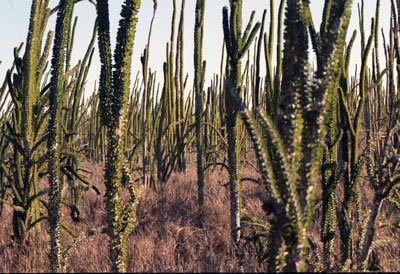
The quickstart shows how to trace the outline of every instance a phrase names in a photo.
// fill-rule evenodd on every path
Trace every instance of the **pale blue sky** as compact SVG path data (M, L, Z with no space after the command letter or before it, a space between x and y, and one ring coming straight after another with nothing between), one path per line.
M12 53L14 47L25 41L27 32L31 2L30 0L0 0L0 34L2 38L0 45L0 59L2 63L0 67L0 81L4 80L5 73L12 63ZM223 36L222 29L222 7L229 4L228 0L206 0L205 25L204 57L207 61L207 86L213 74L219 72L220 56ZM150 65L153 70L157 70L158 80L162 80L162 64L165 59L165 47L170 35L170 25L172 13L172 0L158 0L158 8L154 26L150 52ZM96 14L94 6L86 0L77 4L75 8L75 14L79 17L73 57L73 63L82 58L90 39ZM153 0L143 0L139 15L134 51L133 76L141 68L139 59L147 41L147 35L152 14ZM193 36L195 0L187 0L185 14L185 69L191 76L193 69ZM269 0L243 0L244 22L247 22L252 10L256 10L256 20L260 20L264 9L269 10ZM110 0L110 8L112 36L112 48L115 44L115 35L118 24L120 8L124 0ZM386 36L390 14L390 0L381 0L381 14L380 27L384 26ZM365 27L367 36L370 30L370 18L375 14L375 0L365 0ZM315 25L319 28L324 0L311 0L311 7ZM87 93L92 91L94 80L98 79L99 71L99 57L95 54L87 88ZM350 36L354 29L358 29L357 1L353 1L353 10L349 34ZM359 46L359 40L360 34L358 33L353 56L353 63L359 62L360 51ZM54 29L56 15L53 15L48 24L49 28ZM50 7L54 7L58 1L50 0ZM280 1L275 0L275 9L277 10ZM181 0L177 0L177 5L179 9ZM190 76L189 89L192 84ZM176 19L179 20L179 10Z

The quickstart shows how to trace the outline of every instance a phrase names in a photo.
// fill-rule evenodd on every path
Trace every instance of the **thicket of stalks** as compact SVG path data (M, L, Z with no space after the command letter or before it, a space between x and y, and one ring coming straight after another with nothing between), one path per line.
M148 42L141 56L142 71L131 77L131 66L136 24L140 17L141 0L126 0L122 5L114 55L111 51L109 0L94 1L97 17L87 51L77 65L70 62L78 20L72 15L80 0L60 0L57 8L49 9L49 0L32 0L29 28L26 43L15 48L13 66L7 71L0 93L0 217L10 221L7 245L0 247L21 254L25 249L33 254L48 241L48 261L45 268L55 272L87 269L71 263L71 256L84 249L82 243L107 238L109 243L105 255L108 266L95 268L99 271L218 271L348 271L387 270L385 251L390 241L396 241L400 217L399 98L400 48L399 39L400 1L391 0L391 19L387 37L379 32L380 0L376 0L376 11L368 29L364 21L364 1L358 4L359 28L346 41L353 4L351 0L325 0L321 24L315 27L308 0L269 1L270 21L266 23L267 9L255 23L257 15L254 11L243 29L242 10L247 1L233 0L221 12L221 34L224 38L220 71L215 73L208 86L205 81L206 62L203 58L204 23L206 0L196 0L195 11L193 69L184 67L184 36L186 1L172 0L171 36L166 46L162 80L149 66L152 27L157 13L157 0L153 1L154 12L149 28ZM101 64L99 86L85 101L83 95L97 39ZM101 223L84 213L90 225L82 229L82 214L102 197L104 206ZM355 71L349 70L356 35L361 36L361 63ZM165 238L162 234L174 229L170 222L160 229L147 214L164 223L166 218L179 222L175 237ZM102 178L94 181L82 163L91 161L90 169L103 167ZM171 210L184 214L186 218L179 218L172 212L153 212L148 200L165 206L155 208L160 211ZM49 16L57 16L55 31L45 32ZM154 224L158 237L146 232L146 221ZM178 180L177 175L196 184L197 190ZM258 189L249 198L245 182ZM194 72L194 83L189 83L185 70ZM199 265L187 263L192 258L202 258ZM172 195L187 195L190 201L179 200ZM175 245L163 245L160 241L177 241ZM210 242L209 251L201 242L205 239ZM222 254L224 259L218 264L214 257ZM166 253L171 261L159 263ZM159 242L151 245L143 235ZM221 187L216 184L215 176L221 176ZM316 62L315 68L309 63L314 54ZM91 196L91 204L80 204ZM274 13L274 4L279 4L278 13ZM186 174L198 174L189 180ZM227 186L226 193L221 192L222 186Z

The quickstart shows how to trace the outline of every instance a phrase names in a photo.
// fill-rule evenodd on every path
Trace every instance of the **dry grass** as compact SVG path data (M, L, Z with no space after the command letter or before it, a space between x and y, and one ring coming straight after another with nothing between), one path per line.
M253 251L244 244L241 251L244 255L244 264L240 267L229 242L229 190L219 183L229 181L227 173L216 170L206 178L206 213L203 220L203 225L199 222L197 204L196 168L189 166L186 173L173 174L170 180L156 192L148 190L137 211L139 224L135 231L128 237L128 271L135 272L266 272L266 266L259 263ZM49 239L46 223L42 225L42 234L36 237L31 236L29 246L25 245L18 249L12 248L9 241L12 230L11 219L12 214L11 209L7 208L0 219L0 272L50 272L47 255L49 251ZM108 272L110 263L107 252L108 239L105 234L99 234L85 239L72 254L69 260L72 272ZM64 209L65 221L77 233L85 232L105 226L105 213L102 196L98 196L94 191L86 191L79 203L81 221L77 223L71 222L68 210ZM393 231L382 228L377 231L377 237L381 240L390 240L390 244L376 249L373 256L377 265L376 270L385 271L400 271L399 252L399 239L398 230ZM243 206L256 217L265 218L260 197L264 197L264 189L252 182L243 182ZM87 177L104 193L102 178L102 167L86 162L81 165L92 172ZM316 216L311 238L322 251L319 233L320 216ZM255 177L251 167L243 166L242 171L243 177ZM71 243L72 237L64 233L64 245ZM320 215L320 204L315 214Z
M206 178L206 213L203 220L203 225L199 222L197 204L196 168L190 166L186 173L173 174L168 183L161 186L157 193L149 190L141 202L137 212L139 224L135 231L128 239L128 256L129 260L128 271L133 272L259 272L265 271L265 267L259 264L254 254L245 248L241 251L245 254L243 266L240 267L229 242L229 196L228 189L220 185L218 181L227 182L229 176L223 172L216 171ZM47 232L47 225L43 223L43 233L29 246L24 246L18 250L11 247L9 243L12 230L11 218L12 214L11 209L7 208L1 217L0 222L5 225L0 226L0 272L50 272L47 255L49 251L49 237ZM72 271L77 272L110 272L110 263L107 252L108 239L105 234L99 234L85 239L73 253L69 260ZM78 233L85 232L105 226L105 213L102 195L98 196L94 191L86 191L79 203L80 215L80 220L77 224L70 220L69 211L64 208L65 223ZM260 199L256 198L265 190L253 183L243 182L243 204L250 211L259 217L263 216ZM92 172L87 176L99 189L103 194L105 190L102 179L102 167L86 162L81 165ZM72 237L64 233L64 245L70 244Z

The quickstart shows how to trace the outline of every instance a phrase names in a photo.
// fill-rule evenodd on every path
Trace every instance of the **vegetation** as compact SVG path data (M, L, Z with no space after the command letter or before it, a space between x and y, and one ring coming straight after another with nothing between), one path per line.
M276 21L273 0L269 1L269 23L265 9L259 22L254 22L257 15L254 11L243 31L242 12L245 1L233 0L222 11L221 28L224 39L220 71L214 75L208 87L205 82L206 62L203 57L203 49L206 0L197 0L195 5L193 83L189 83L184 66L184 35L186 0L172 1L171 36L167 42L161 82L149 65L153 23L156 17L157 1L153 1L153 15L149 28L148 41L141 56L141 74L131 75L136 25L140 17L141 0L125 0L121 8L115 51L111 54L109 0L90 1L97 11L92 38L82 59L72 66L71 59L77 22L72 15L80 0L60 0L55 8L49 9L49 0L32 0L27 42L14 49L14 61L0 89L0 219L5 225L0 230L0 272L33 271L152 271L251 271L255 272L348 271L399 271L400 170L399 163L400 50L399 27L400 1L391 0L391 18L388 38L379 36L380 0L376 0L376 11L367 35L364 24L364 0L358 6L359 28L346 41L353 4L351 0L325 0L321 24L316 29L308 1L280 0ZM95 50L96 38L101 62L99 87L84 101L85 85ZM355 71L349 70L356 35L361 37L361 62ZM55 28L44 39L48 18L57 16ZM380 43L386 60L380 61ZM310 65L315 55L316 67Z

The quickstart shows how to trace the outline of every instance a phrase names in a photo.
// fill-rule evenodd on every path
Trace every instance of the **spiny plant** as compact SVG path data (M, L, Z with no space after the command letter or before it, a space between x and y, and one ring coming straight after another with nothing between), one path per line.
M60 0L55 33L55 38L53 50L52 69L51 85L49 95L49 101L50 117L48 127L48 132L49 136L47 141L47 145L49 157L49 162L48 166L49 172L49 183L50 187L49 192L50 200L49 217L51 242L50 261L52 272L60 272L61 268L60 259L61 255L60 230L60 214L59 210L60 204L60 179L61 175L60 162L61 138L61 125L62 97L64 78L64 64L65 52L67 44L69 26L73 4L73 0Z
M163 84L157 84L156 73L149 68L151 26L147 45L142 56L142 74L138 73L130 88L130 65L136 15L141 1L125 1L113 59L111 54L107 0L98 0L98 23L83 61L71 67L71 59L76 21L72 24L72 7L67 14L66 6L81 0L62 0L52 12L65 13L64 24L58 19L51 74L46 71L52 36L42 45L47 1L36 1L35 16L44 20L30 19L39 34L30 36L30 48L33 53L33 39L38 46L33 60L19 57L22 47L15 49L14 62L0 91L0 207L10 204L15 213L29 212L27 221L22 222L21 236L50 217L52 238L51 258L53 271L66 271L70 254L87 235L82 232L67 249L62 247L56 231L64 226L59 208L66 204L76 222L79 218L80 181L89 186L90 182L78 173L83 151L89 159L105 163L107 216L108 228L95 231L107 233L110 239L109 251L113 271L127 271L126 238L136 224L135 209L145 189L137 186L137 182L156 187L159 182L167 182L173 172L184 170L192 153L197 152L199 208L205 207L204 173L221 167L229 170L232 202L231 239L238 244L242 229L250 229L250 233L241 233L255 250L261 262L266 263L270 271L298 271L371 270L374 264L371 254L385 243L377 237L376 230L388 227L395 229L399 222L393 223L393 214L399 206L398 125L399 87L398 13L399 1L392 1L392 13L388 45L383 34L386 65L381 69L378 46L379 14L380 0L376 2L376 11L369 36L364 29L364 2L359 7L359 34L361 38L361 70L352 75L349 66L356 32L345 42L352 1L325 1L321 25L316 29L313 22L308 1L280 0L277 21L274 17L274 0L269 1L270 13L269 32L265 10L261 22L253 27L254 11L242 36L241 29L241 1L230 0L230 9L223 9L224 44L222 49L220 74L214 74L210 86L205 87L205 62L202 55L205 0L196 0L194 67L194 83L185 103L183 94L188 84L183 72L185 1L172 1L171 39L167 42ZM247 181L262 183L267 191L267 199L263 199L267 221L252 216L240 206L240 182ZM98 34L102 66L99 91L95 86L93 95L84 102L82 98L96 34ZM48 175L50 179L50 204L43 196L49 189L23 188L17 179L29 177L31 183ZM244 162L258 171L262 178L243 178L238 172ZM316 70L309 67L308 38L316 58ZM121 196L124 186L131 192L130 200L123 203ZM27 134L25 117L31 117L33 134ZM248 143L254 147L257 165L253 165ZM28 154L24 148L30 137L35 144ZM32 116L23 103L29 97L32 104ZM319 183L322 194L315 203L314 194ZM26 79L32 79L32 91L27 94ZM373 191L369 202L363 193L364 189ZM309 233L320 230L320 240ZM262 78L262 65L265 60L265 74ZM33 168L26 173L26 162ZM314 222L318 217L321 211L321 223ZM154 6L153 21L157 2L153 0ZM389 213L381 210L390 206ZM254 51L249 49L254 40ZM179 17L177 3L181 4ZM334 246L341 246L337 253ZM276 55L276 66L272 61Z
M311 85L308 79L308 34L307 29L311 21L311 15L308 11L308 1L287 1L285 26L283 66L285 70L282 76L281 87L279 92L280 108L274 120L263 109L257 108L255 117L245 108L236 95L241 117L253 143L259 169L270 197L264 208L268 214L273 214L274 218L270 223L270 241L267 253L269 270L297 271L304 270L308 247L307 231L311 224L314 208L314 194L316 185L318 181L322 161L323 149L322 143L326 141L326 127L328 107L338 81L340 74L339 62L341 58L350 15L351 1L340 1L335 3L331 11L330 30L326 37L326 45L322 47L321 54L324 58L318 71L315 83Z
M152 72L148 70L148 65L150 46L150 42L152 30L153 25L157 8L157 2L158 1L154 0L153 15L150 27L147 45L141 58L142 65L143 75L144 88L142 98L142 136L141 136L143 144L142 147L142 158L143 180L143 184L148 185L147 173L148 155L147 139L148 139L146 132L147 127L146 123L148 123L147 118L147 113L149 109L148 107L149 87L151 83L151 79L152 78L148 79L148 74Z
M362 61L358 87L359 98L354 99L354 79L349 87L349 66L351 50L357 33L354 32L341 60L341 74L337 90L329 104L326 147L321 172L322 172L323 208L321 239L324 244L324 257L323 261L325 269L331 269L333 262L332 247L335 242L335 234L339 229L342 250L341 259L347 269L357 268L362 269L362 264L365 260L370 248L374 230L374 221L378 213L378 208L386 195L382 195L382 190L377 191L373 203L374 205L368 213L362 209L361 196L359 188L362 173L367 162L370 180L374 180L374 167L383 172L383 168L372 165L371 152L376 151L377 145L373 140L374 128L380 127L380 121L384 116L380 110L384 104L380 98L385 97L384 92L380 83L383 76L387 73L387 69L380 71L379 60L373 54L373 79L369 80L367 65L368 56L375 40L375 53L377 53L377 37L380 1L377 1L375 19L371 24L371 33L366 43L364 28L364 2L359 10L362 56ZM316 33L311 24L310 29L314 50L317 55L317 59L321 58L319 54L325 42L323 37L327 35L329 27L327 27L331 10L334 6L326 2L320 33ZM358 153L360 145L359 139L362 117L365 119L366 139L365 149L363 153ZM337 199L336 187L343 181L344 191L344 198L341 204ZM374 108L370 101L374 96L379 101ZM381 180L390 180L381 173ZM353 244L355 235L358 231L356 245ZM319 67L323 61L317 60ZM380 185L385 185L382 181ZM375 89L374 93L370 92Z
M186 108L183 104L183 96L187 81L188 76L183 80L183 30L185 2L182 2L181 9L181 13L176 41L177 45L177 51L174 50L175 40L176 2L177 1L173 1L173 11L171 25L171 34L170 41L166 46L166 61L163 66L164 78L160 101L156 107L159 114L159 119L154 121L157 121L157 135L154 146L154 158L157 162L157 180L160 182L166 182L174 170L184 170L184 153L188 148L192 138L190 134L194 126L191 122L190 116L192 105L189 95L186 102Z
M226 71L227 77L234 87L233 95L241 99L242 92L241 60L250 46L260 26L259 22L252 28L251 19L245 31L242 35L242 0L234 0L230 2L230 17L228 14L228 7L223 7L223 22L224 38L226 46L227 56L227 62ZM231 235L233 243L238 244L240 236L238 228L240 225L240 206L241 208L240 194L241 184L239 171L240 165L240 150L241 146L240 141L240 126L238 112L233 106L232 98L229 94L225 96L225 111L226 127L228 143L228 162L230 178L229 182L230 186L231 216Z
M400 64L398 47L399 43L397 30L398 28L398 19L396 15L399 11L399 2L395 3L391 0L391 11L392 9L390 28L390 45L383 44L387 51L386 58L386 69L380 72L379 59L376 55L372 57L373 68L372 79L365 83L365 109L364 116L366 127L367 142L365 150L366 158L366 167L370 185L374 193L372 204L369 210L365 212L357 208L361 212L360 215L365 217L361 227L362 233L357 246L356 258L353 259L355 267L362 270L367 269L368 265L368 258L374 247L378 241L374 241L375 232L379 215L383 215L380 210L384 200L388 198L393 202L392 193L395 193L400 181L398 163L398 138L397 134L399 126L398 121L399 114L398 109L399 95L395 93L395 81L394 77L395 73L394 66ZM378 54L378 43L377 26L379 18L380 0L376 2L375 30L370 32L374 35L375 45L375 54ZM386 74L388 83L387 88L383 87L381 79ZM400 69L397 66L397 75ZM358 196L356 202L360 203ZM367 85L368 82L373 84ZM377 103L373 103L376 99Z
M349 44L346 49L342 46L344 51L340 61L340 78L338 83L339 87L332 93L330 100L326 102L327 106L326 127L326 146L324 150L321 169L322 197L322 222L321 239L324 244L324 255L323 260L326 269L330 269L332 262L332 247L334 243L335 235L337 227L337 208L336 190L340 181L344 180L346 185L350 184L350 177L347 176L349 169L350 162L348 156L348 127L347 122L352 122L345 117L347 106L341 105L343 93L347 95L348 89L348 70L351 50L357 33L354 31ZM311 20L308 27L317 61L317 75L325 65L323 52L328 46L329 41L328 39L330 31L329 27L333 20L332 16L335 16L335 12L339 7L327 0L324 7L323 16L319 33L316 32L312 21ZM344 149L342 155L344 161L337 161L338 150ZM356 164L354 161L351 167L356 168ZM368 56L368 50L364 53ZM336 109L340 109L339 113Z
M122 6L121 15L117 37L117 43L114 56L114 70L112 70L112 59L110 45L109 18L109 8L107 0L100 0L96 3L99 24L98 31L98 39L100 56L102 65L101 69L99 90L101 114L103 118L102 123L106 128L107 152L104 173L106 189L105 197L109 242L109 254L112 265L112 270L118 272L126 272L127 260L126 239L136 225L136 208L144 192L144 187L137 187L128 167L127 161L125 156L126 146L123 134L126 128L128 116L127 109L130 87L130 77L132 54L137 18L137 14L141 4L141 0L126 0ZM130 177L127 185L131 196L129 201L124 204L121 200L122 178L124 172Z
M202 142L203 138L202 134L202 130L203 94L203 89L206 64L202 57L203 46L204 24L205 0L196 0L196 16L194 34L194 79L195 103L196 137L197 159L197 169L198 191L198 203L200 211L203 211L204 201L204 156L203 152L204 150Z
M13 154L9 158L7 167L3 162L3 171L11 189L12 200L11 205L14 209L13 218L13 239L18 242L24 240L27 231L32 228L39 229L38 223L43 219L38 198L47 192L39 189L39 181L40 173L44 173L46 157L41 145L45 142L47 137L45 124L48 118L44 110L46 101L43 95L47 93L48 87L42 88L41 85L52 36L52 32L49 33L43 52L42 47L43 35L50 11L47 7L48 1L32 1L29 30L26 42L24 57L19 57L20 49L15 48L14 55L16 72L8 71L6 76L8 92L11 98L12 108L9 119L5 122L7 131L4 135L12 147Z
M75 89L79 93L83 93L84 87L80 81L85 81L86 76L80 78L74 72L88 70L89 65L78 65L69 70L70 56L72 49L73 38L70 32L70 23L58 24L59 39L63 38L70 47L65 59L60 46L53 48L53 55L58 56L53 58L52 68L60 64L57 76L52 76L52 81L48 83L48 58L54 33L50 31L42 48L44 33L50 12L47 1L33 1L31 10L30 27L31 31L27 39L27 45L24 58L18 57L23 45L14 50L14 63L12 67L7 73L5 83L2 87L2 110L9 98L8 104L0 119L3 131L0 144L3 157L1 161L1 203L9 204L14 210L13 219L13 233L11 237L13 243L31 242L28 232L33 229L36 240L41 234L41 221L50 220L51 225L51 265L53 271L61 271L61 267L58 258L61 253L59 236L61 227L74 236L74 232L63 223L58 212L61 205L69 206L72 216L80 215L76 203L71 206L61 194L63 177L65 175L72 180L76 178L88 185L90 185L75 167L70 167L66 160L78 157L67 143L72 143L67 137L66 141L57 133L65 120L65 114L62 110L66 107L64 95L69 93L70 89ZM39 187L39 180L50 174L50 188ZM54 86L55 82L61 90L58 98L54 100ZM28 74L32 74L32 86L26 87ZM55 102L59 103L56 117L52 116ZM69 22L72 17L72 6L71 11L67 13L65 21ZM31 133L24 127L31 118ZM53 142L46 151L45 143ZM43 196L49 191L49 200ZM75 197L80 195L78 190L75 190ZM30 58L28 54L35 54L35 58ZM54 149L57 150L54 156Z
M83 171L78 166L78 162L79 158L84 158L84 152L88 150L88 144L83 141L78 132L84 122L84 118L88 110L89 106L84 104L83 98L83 94L86 88L87 77L91 64L93 58L95 38L96 38L97 25L95 24L91 40L83 59L79 61L77 65L71 68L71 58L73 47L74 39L78 18L77 16L72 24L72 20L68 30L68 40L66 48L65 65L66 74L62 99L63 105L61 114L62 118L60 121L61 131L61 139L63 155L62 159L63 163L61 170L65 176L66 185L63 177L61 181L62 186L67 186L68 192L64 199L71 211L70 215L74 221L79 221L79 211L78 206L80 195L79 193L81 189L87 190L90 186L99 194L97 189L81 175L79 171ZM82 183L87 186L83 186L77 182ZM71 13L71 21L72 19L73 11Z
M177 143L183 143L185 138L184 134L185 126L184 120L185 116L184 109L184 94L185 86L186 82L183 75L184 73L184 20L185 18L184 13L186 4L186 0L182 0L181 3L180 16L177 35L176 53L175 64L175 75L174 79L176 92L175 100L176 108L176 119L178 122L176 126L175 132ZM178 156L177 161L177 168L179 171L183 171L186 169L185 156L185 150L181 150Z

